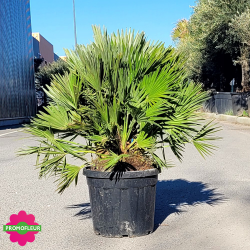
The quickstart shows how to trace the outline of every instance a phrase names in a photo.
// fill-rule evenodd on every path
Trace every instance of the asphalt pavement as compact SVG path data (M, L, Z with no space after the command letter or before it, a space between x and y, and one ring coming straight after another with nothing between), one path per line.
M16 214L21 210L34 215L36 222L42 226L42 231L36 234L34 243L28 243L23 247L9 241L9 235L0 229L0 250L18 249L47 250L109 250L161 250L165 249L182 250L204 250L208 249L219 250L231 250L250 249L250 127L225 123L221 122L222 130L217 134L224 138L216 143L219 147L214 155L204 160L192 146L187 147L183 163L179 163L168 150L165 156L176 163L176 167L164 170L159 176L157 187L155 230L151 235L135 238L105 238L95 235L92 228L91 211L89 203L89 196L85 177L81 175L77 187L72 186L61 195L55 192L56 188L53 177L46 179L38 179L38 172L34 167L36 156L27 156L17 157L16 153L19 148L37 143L33 138L23 132L21 127L0 129L0 228L8 222L11 214Z

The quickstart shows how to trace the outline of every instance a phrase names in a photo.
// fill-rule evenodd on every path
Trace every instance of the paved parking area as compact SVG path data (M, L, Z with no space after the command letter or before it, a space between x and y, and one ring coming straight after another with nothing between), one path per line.
M187 147L183 164L174 160L177 166L163 171L159 178L157 189L155 228L154 233L145 237L113 239L97 236L93 233L87 185L84 176L80 176L78 187L72 186L61 195L56 194L53 179L38 179L38 171L34 168L35 156L17 157L16 151L25 145L32 145L36 142L18 128L0 130L0 228L9 221L9 216L22 210L35 215L37 221L42 227L42 231L37 234L34 242L21 247L16 243L10 242L8 234L0 230L0 249L7 250L11 249L54 250L100 250L112 249L121 250L156 250L160 249L189 250L205 249L222 250L231 250L250 249L250 127L221 123L223 129L219 134L224 138L216 143L220 147L215 154L205 160L191 147ZM172 158L171 152L167 152L166 156Z

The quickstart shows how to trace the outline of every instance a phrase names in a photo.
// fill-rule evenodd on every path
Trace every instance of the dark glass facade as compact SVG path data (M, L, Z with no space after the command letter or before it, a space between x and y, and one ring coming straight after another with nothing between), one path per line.
M36 114L36 101L34 79L33 45L31 27L30 4L29 0L0 0L0 126L2 121L24 119L27 119Z

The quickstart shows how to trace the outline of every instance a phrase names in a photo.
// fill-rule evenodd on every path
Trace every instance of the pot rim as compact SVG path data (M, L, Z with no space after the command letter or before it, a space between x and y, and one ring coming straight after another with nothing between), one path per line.
M84 175L88 178L108 179L113 179L113 176L116 180L117 176L120 179L126 179L143 178L157 175L159 174L159 170L155 168L153 169L146 170L140 171L135 171L117 172L106 172L96 171L90 170L90 167L88 166L83 169L83 175Z

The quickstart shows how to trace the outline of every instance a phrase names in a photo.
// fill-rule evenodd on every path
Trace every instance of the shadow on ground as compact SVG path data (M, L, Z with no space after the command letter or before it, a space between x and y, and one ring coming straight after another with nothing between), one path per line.
M156 198L155 215L155 231L169 215L173 213L179 213L184 212L183 208L186 206L193 206L201 204L216 205L227 200L224 195L219 193L214 189L209 188L209 185L201 182L190 182L186 180L180 179L175 180L158 181L157 186ZM81 204L71 205L66 208L71 209L81 209L73 216L79 217L80 220L91 218L91 210L90 203L83 203Z
M155 231L169 215L173 213L182 213L185 206L195 206L201 204L207 204L212 206L220 203L226 201L226 199L223 194L218 193L215 189L211 189L208 184L200 182L190 182L186 180L182 179L176 179L178 180L158 181L157 186L156 200L155 213Z
M72 205L65 207L68 209L81 209L73 216L80 217L80 220L87 219L91 218L91 208L90 203L83 203L81 204Z
M16 125L10 125L0 126L0 131L2 130L13 129L17 129L25 127L24 126L24 124L20 124Z

